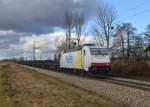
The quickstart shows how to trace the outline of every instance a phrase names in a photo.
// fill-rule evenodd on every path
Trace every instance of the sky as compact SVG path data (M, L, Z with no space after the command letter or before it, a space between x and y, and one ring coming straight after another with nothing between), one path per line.
M118 17L118 23L125 22L132 22L133 25L137 28L138 32L144 32L146 27L150 22L150 0L108 0L106 1L115 7L117 11L119 16Z
M0 59L13 58L20 57L24 57L28 59L32 59L32 50L33 40L38 48L36 51L36 54L39 59L53 58L53 53L55 53L56 47L59 44L65 39L65 34L64 29L65 29L63 20L64 16L64 11L68 10L72 10L73 12L77 12L85 14L85 20L87 25L85 28L85 34L82 35L82 42L85 43L93 42L95 39L91 34L87 34L91 31L91 28L96 16L96 9L100 4L102 0L7 0L0 0L0 55ZM145 28L150 22L150 0L103 0L103 1L108 3L108 4L113 6L116 10L118 14L118 17L115 24L119 24L123 22L131 22L137 28L138 32L144 32Z

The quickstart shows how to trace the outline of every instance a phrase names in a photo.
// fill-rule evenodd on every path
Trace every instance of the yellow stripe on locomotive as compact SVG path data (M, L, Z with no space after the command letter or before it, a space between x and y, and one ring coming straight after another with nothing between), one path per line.
M81 63L82 56L82 52L80 51L78 51L77 54L76 67L78 69L82 69L82 61Z

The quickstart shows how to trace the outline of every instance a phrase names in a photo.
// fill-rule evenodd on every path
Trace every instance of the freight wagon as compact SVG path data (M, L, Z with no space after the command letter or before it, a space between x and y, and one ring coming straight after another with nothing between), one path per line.
M94 73L110 73L111 69L111 58L109 54L108 55L108 50L106 48L93 45L85 45L79 48L70 50L66 50L61 53L60 60L60 69L64 69L71 70L79 72L83 71L84 72L89 73L87 72Z

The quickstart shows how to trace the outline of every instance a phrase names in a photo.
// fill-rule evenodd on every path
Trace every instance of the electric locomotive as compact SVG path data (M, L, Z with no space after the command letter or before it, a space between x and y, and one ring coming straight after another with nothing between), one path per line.
M83 45L82 47L74 49L66 50L61 53L60 58L60 69L65 69L72 70L77 72L81 72L82 71L86 73L103 73L107 74L110 73L111 69L111 56L108 52L108 49L103 47L100 47L95 45L91 45L87 44L89 45Z

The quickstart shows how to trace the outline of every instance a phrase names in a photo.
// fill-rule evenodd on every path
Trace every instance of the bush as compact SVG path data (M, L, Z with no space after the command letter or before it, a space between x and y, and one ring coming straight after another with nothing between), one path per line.
M150 69L147 63L148 62L142 61L136 61L132 59L128 60L129 59L118 59L120 60L115 60L112 65L112 73L116 75L129 76L137 76L150 77Z

